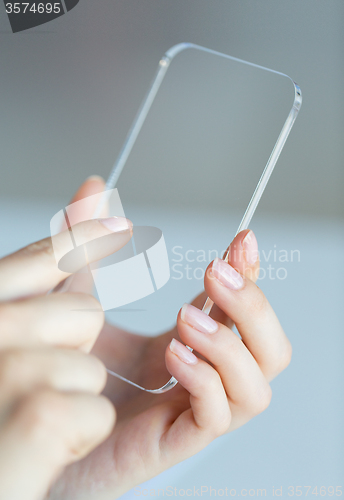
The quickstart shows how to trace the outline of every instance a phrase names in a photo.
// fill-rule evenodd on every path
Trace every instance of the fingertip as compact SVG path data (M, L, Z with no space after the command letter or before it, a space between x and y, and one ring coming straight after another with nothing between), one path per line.
M99 175L95 174L96 175L92 175L85 179L84 183L89 182L96 182L105 183L104 179Z
M114 406L110 400L106 397L103 395L97 396L98 404L103 407L102 408L102 414L104 418L104 420L107 424L107 430L105 427L104 432L106 434L110 434L115 424L117 416L116 410Z
M105 185L105 181L101 176L97 175L91 175L82 183L77 192L83 191L84 195L88 196L99 193L103 191ZM81 198L85 197L86 196L82 196Z
M68 205L68 223L63 222L61 230L65 230L65 228L80 222L91 218L98 203L102 192L104 191L105 185L104 179L98 175L92 175L85 180L78 188ZM108 210L107 202L105 203L101 213L103 217L107 216ZM86 200L80 205L81 200Z
M260 266L259 257L258 245L256 237L253 231L249 229L245 229L236 235L228 249L228 263L240 273L254 282L258 280Z
M176 356L180 361L187 365L193 365L197 364L198 360L197 356L195 356L190 348L186 346L174 338L173 338L170 343L168 347L172 354Z
M103 390L106 384L107 380L108 373L104 364L98 357L92 354L88 354L90 359L93 364L95 372L95 392L96 394L100 394Z
M167 369L171 375L175 377L181 385L189 391L194 375L195 368L198 364L199 360L187 347L175 339L172 340L167 347L165 353L165 360ZM183 360L183 356L189 356L187 361Z
M89 196L100 193L104 190L105 182L101 176L97 175L91 175L81 184L75 193L70 203L71 204L76 202Z
M256 237L253 231L249 230L244 237L242 241L243 250L244 250L245 261L251 265L254 265L257 261L259 259L258 244Z
M82 458L91 452L95 448L107 439L111 434L114 428L116 421L116 412L115 408L109 399L102 395L90 395L74 395L75 403L75 413L73 421L73 425L79 430L78 441L72 448L76 448L77 452L72 461ZM78 416L76 412L80 413Z

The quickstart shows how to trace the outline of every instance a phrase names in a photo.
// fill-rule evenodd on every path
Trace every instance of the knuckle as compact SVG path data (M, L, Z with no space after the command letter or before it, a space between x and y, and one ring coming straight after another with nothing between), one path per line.
M284 343L275 354L272 359L266 367L264 371L265 375L267 376L268 380L272 380L280 373L287 368L291 361L292 355L292 347L290 342L286 337Z
M25 397L22 401L19 410L19 418L21 421L23 439L32 442L39 443L39 446L49 448L49 453L47 449L47 457L57 464L65 463L68 458L68 451L62 431L63 427L63 422L65 422L68 409L66 403L63 399L62 395L46 390L40 390Z
M214 370L212 370L213 372L213 376L210 375L208 378L207 383L207 392L210 394L215 394L219 391L219 387L222 387L222 382L219 374Z
M16 316L13 305L9 303L10 304L0 304L0 323L2 332L12 325L13 320L15 320Z
M94 322L94 327L100 330L104 324L105 320L105 315L104 311L101 306L101 305L98 300L94 297L90 295L88 295L89 305L90 303L90 308L95 309L96 309L97 313L91 315L90 320Z
M1 385L6 386L12 387L16 382L26 377L26 362L27 358L24 351L20 350L8 350L1 353L0 358L0 379Z
M10 304L0 304L0 327L1 331L0 340L0 347L6 346L11 339L13 328L17 321L17 316L15 313L14 307ZM13 338L12 341L13 343Z
M7 307L4 305L0 305L0 323L2 327L3 328L6 324L8 320L8 307Z
M237 336L231 329L229 332L230 335L226 335L225 339L226 345L219 346L219 352L223 358L224 355L226 363L228 363L227 353L230 353L232 359L241 359L243 355L243 349L244 347L242 339Z
M77 301L78 305L85 311L89 310L95 313L88 315L85 320L87 325L91 330L100 330L105 322L105 314L99 301L93 296L89 294L83 293L73 293L69 297L67 292L66 296L66 300L69 301L72 296L73 301Z
M25 415L27 431L34 434L38 432L44 432L48 431L55 432L57 428L57 424L62 421L63 414L66 414L66 406L61 395L52 391L45 390L41 390L27 396L24 400L22 410Z
M107 373L106 368L102 361L98 358L96 356L90 355L89 355L92 361L94 367L96 364L96 369L93 371L97 374L93 377L93 383L95 387L95 392L98 393L102 392L106 384L107 378Z
M209 428L210 432L214 438L218 437L224 434L228 431L231 421L231 413L227 398L224 393L225 402L224 400L219 409L213 413L209 423ZM208 376L207 385L207 392L212 395L219 393L219 387L223 388L222 383L220 376L218 372L214 371L212 376Z
M266 384L266 385L262 391L258 394L258 396L255 401L253 407L253 411L254 415L257 415L261 413L267 409L270 404L272 396L272 392L271 388L269 384Z
M224 413L221 417L217 419L215 427L215 437L219 437L228 432L230 426L231 420L231 415L228 407L228 411L224 412Z
M291 343L287 339L282 353L279 358L278 367L278 373L282 372L283 370L287 368L291 361L292 357L292 348Z
M265 314L268 308L268 302L264 294L260 289L260 288L256 286L255 292L251 302L250 305L250 310L252 314L252 312L255 314L260 315Z
M44 254L48 255L49 257L53 255L53 248L51 240L51 238L47 238L31 244L30 244L22 250L23 253L27 255Z

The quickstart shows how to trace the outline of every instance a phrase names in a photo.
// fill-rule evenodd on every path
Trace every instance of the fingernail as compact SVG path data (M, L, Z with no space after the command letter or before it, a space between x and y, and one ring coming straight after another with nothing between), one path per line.
M199 309L189 304L184 304L181 310L181 318L184 322L193 327L201 332L210 334L215 333L218 329L218 324L211 318L206 314Z
M85 182L88 181L96 181L100 182L99 181L104 183L105 182L103 178L101 176L97 175L92 175L88 177Z
M212 272L215 277L225 286L230 289L235 290L242 288L243 284L243 279L239 273L232 267L229 264L218 258L216 258L213 263L212 268Z
M195 364L198 362L198 358L184 345L180 343L180 342L173 338L169 346L170 349L172 353L176 355L180 360L187 364Z
M133 226L132 222L130 220L123 217L112 217L108 218L98 219L101 224L111 231L114 232L126 231L132 228Z
M258 244L255 236L253 232L253 231L250 230L246 235L242 243L244 251L245 259L247 263L251 265L255 264L257 260L259 255L258 250Z

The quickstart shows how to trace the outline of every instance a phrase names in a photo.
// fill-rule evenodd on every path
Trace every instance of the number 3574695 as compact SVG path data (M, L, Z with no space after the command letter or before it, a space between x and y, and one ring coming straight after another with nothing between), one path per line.
M23 14L28 13L41 14L45 13L48 14L53 13L57 14L61 12L61 6L60 2L56 3L33 3L33 4L25 2L9 2L5 4L7 14L12 14L21 13Z

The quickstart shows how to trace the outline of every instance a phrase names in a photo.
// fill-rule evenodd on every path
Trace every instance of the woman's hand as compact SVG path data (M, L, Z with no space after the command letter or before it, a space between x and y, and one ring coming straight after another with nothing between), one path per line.
M162 395L147 394L110 376L104 393L114 402L117 412L117 423L112 435L86 458L67 467L51 491L51 500L113 500L129 489L198 452L217 437L242 425L269 406L271 395L269 382L289 364L291 356L291 346L283 331L275 314L261 290L255 284L259 269L258 250L254 234L247 230L238 234L230 246L229 264L217 259L208 266L204 282L206 293L201 294L192 305L183 306L178 315L176 328L156 338L146 338L130 334L109 325L105 325L92 351L111 369L152 388L162 386L171 374L180 382L174 389ZM207 295L215 302L210 318L200 311ZM230 328L234 322L242 338L240 339ZM192 354L183 344L191 347L196 351Z
M66 500L112 500L131 488L199 451L218 436L243 424L266 408L271 396L269 381L287 366L290 360L291 348L274 313L263 294L254 283L259 266L256 242L253 232L245 231L235 237L230 248L230 265L217 260L209 265L205 278L205 290L215 303L210 318L200 311L205 299L205 292L191 305L184 306L178 315L176 328L156 338L146 338L130 334L103 323L103 313L97 301L85 292L90 291L90 282L81 274L74 275L65 294L45 294L68 276L56 266L50 239L32 245L0 261L0 395L0 496L10 500L19 498L40 499L57 476L48 498ZM172 373L180 383L172 391L158 396L142 392L112 377L108 381L104 393L116 404L117 424L112 433L114 410L107 399L99 395L105 381L105 368L97 358L119 373L141 381L147 388L163 385ZM73 201L89 196L103 189L103 182L95 177L83 185ZM97 221L89 221L77 225L95 238L111 232ZM115 251L128 241L132 234L129 230L123 240L123 233L108 252ZM75 219L84 220L91 217L91 213L75 214ZM233 319L240 333L241 339L230 330ZM193 355L182 343L195 349ZM93 356L87 354L93 347Z
M110 401L100 394L106 382L106 371L102 362L93 355L88 354L103 326L104 315L99 303L90 295L83 293L45 294L69 275L59 270L56 264L51 239L46 238L0 260L0 498L5 500L37 500L43 498L52 483L65 466L85 456L111 434L115 419L115 411ZM131 236L131 229L117 233L108 228L114 223L112 218L107 222L95 220L80 223L72 228L89 239L110 235L111 243L107 249L107 253L112 253L128 242ZM62 253L66 253L68 247L64 248L69 236L67 230L54 237L55 243ZM104 253L104 248L99 248L97 259ZM89 182L88 190L93 189Z

